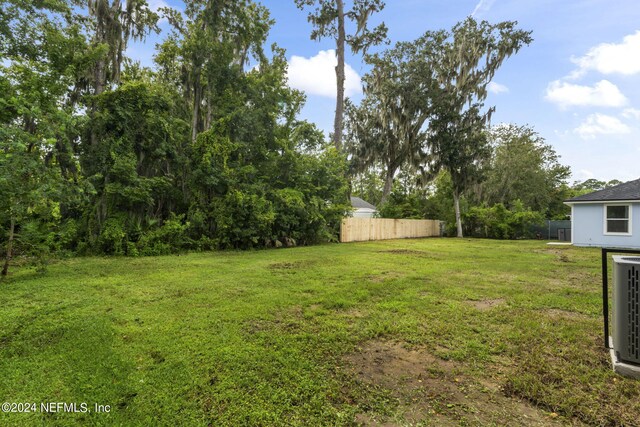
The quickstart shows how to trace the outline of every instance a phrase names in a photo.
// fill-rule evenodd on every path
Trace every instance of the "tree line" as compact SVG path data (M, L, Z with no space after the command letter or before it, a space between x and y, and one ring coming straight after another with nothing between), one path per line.
M265 44L272 21L266 8L250 0L186 0L184 13L166 7L155 14L144 0L50 0L43 2L4 0L0 17L0 222L2 226L3 272L6 276L12 257L22 255L44 260L48 253L137 255L164 254L176 251L281 246L314 243L334 239L341 218L349 211L346 157L328 142L316 126L297 117L305 100L302 93L287 87L285 51L274 44L267 53ZM142 40L157 28L161 13L171 25L171 32L156 48L152 70L126 58L126 46L133 40Z
M369 18L385 8L381 0L294 0L297 7L308 12L312 39L333 38L338 56L334 130L329 142L315 125L297 117L305 101L304 94L287 86L287 55L278 45L265 46L273 21L267 8L252 0L185 0L183 12L167 7L153 12L145 0L4 0L0 12L0 220L4 276L18 254L44 263L48 254L155 255L179 251L302 245L335 240L341 219L350 212L349 193L380 204L382 213L389 216L453 218L459 236L464 222L471 224L499 203L507 210L538 211L548 217L559 215L558 198L569 172L558 164L555 152L527 127L487 128L494 107L484 107L489 82L504 60L532 41L531 34L510 21L494 25L469 18L448 31L427 31L421 38L370 54L372 48L387 41L384 23L370 29ZM365 97L358 106L344 98L344 49L363 54L371 70L363 79ZM170 32L156 47L152 69L126 57L127 44L157 31L161 17L170 23ZM536 182L535 193L521 190L524 182Z
M395 174L403 168L416 177L417 185L423 188L429 185L438 174L446 173L449 179L454 211L454 221L457 237L463 237L461 199L468 190L482 182L484 169L491 156L487 126L496 107L486 107L484 103L488 94L487 88L496 72L505 60L532 42L531 32L518 29L517 23L508 21L492 24L469 17L450 30L428 31L414 42L401 42L381 54L371 55L366 58L373 70L364 77L364 100L359 106L348 104L348 119L347 130L353 170L359 174L373 167L381 169L384 179L380 202L383 206L391 195Z
M460 198L463 235L501 239L534 238L539 225L548 220L569 220L570 209L563 201L573 197L621 184L618 180L604 181L592 179L570 183L571 168L562 164L556 151L529 125L500 124L485 129L487 155L478 169L477 181L467 188ZM383 181L380 174L381 166L375 165L356 175L353 181L353 193L378 204L380 216L390 218L436 218L446 222L447 235L457 235L455 210L451 202L453 198L453 182L448 172L443 170L425 186L420 183L411 167L403 166L396 175L387 200L383 202Z

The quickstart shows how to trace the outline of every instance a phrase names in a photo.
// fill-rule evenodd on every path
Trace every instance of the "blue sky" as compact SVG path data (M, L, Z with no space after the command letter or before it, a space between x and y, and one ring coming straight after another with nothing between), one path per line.
M562 163L570 166L573 173L572 180L584 180L589 178L630 180L640 178L640 2L634 0L387 0L386 8L372 20L374 24L382 19L389 28L391 42L414 40L428 30L449 29L470 14L493 23L506 20L517 20L520 28L533 31L534 42L506 61L495 76L493 90L485 104L497 107L491 124L506 122L531 126L560 154ZM303 12L296 8L293 0L262 0L276 21L267 43L275 42L286 50L290 65L289 74L290 85L307 92L307 103L301 115L328 132L332 127L335 105L333 65L335 44L330 40L315 42L309 39L310 27ZM360 56L347 55L347 95L357 102L361 98L359 77L368 71ZM160 23L165 32L129 47L128 55L150 66L155 43L166 35L167 23ZM167 4L182 9L180 0L147 0L152 8Z

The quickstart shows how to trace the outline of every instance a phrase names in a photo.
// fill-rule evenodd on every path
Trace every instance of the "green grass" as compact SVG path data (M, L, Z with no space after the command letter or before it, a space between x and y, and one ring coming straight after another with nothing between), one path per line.
M602 344L599 251L595 249L549 249L544 243L446 239L422 239L346 244L253 252L228 252L142 258L77 258L54 263L44 276L24 267L0 284L0 393L7 402L70 402L111 405L110 413L0 413L0 425L265 425L355 425L357 413L401 419L400 405L389 390L366 383L345 368L344 357L370 340L393 340L431 351L438 358L456 362L464 375L473 379L498 381L504 394L528 401L563 420L597 425L640 425L640 383L614 375ZM496 307L478 310L471 301L503 299ZM454 422L469 422L459 415Z

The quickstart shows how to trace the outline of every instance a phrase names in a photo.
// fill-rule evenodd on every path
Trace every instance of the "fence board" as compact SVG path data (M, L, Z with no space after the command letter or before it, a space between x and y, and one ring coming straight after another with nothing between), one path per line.
M429 237L440 236L440 221L434 220L385 219L377 218L344 218L341 224L340 237L341 242L347 242L377 240L408 238Z

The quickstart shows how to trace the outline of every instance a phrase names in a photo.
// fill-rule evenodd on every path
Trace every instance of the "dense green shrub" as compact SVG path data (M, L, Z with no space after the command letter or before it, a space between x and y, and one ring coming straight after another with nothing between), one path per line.
M119 215L107 219L103 226L97 242L97 248L100 252L108 254L123 255L127 242L123 215Z
M193 202L188 215L193 225L193 239L220 248L247 248L316 243L336 239L340 221L348 209L347 203L346 160L332 148L323 147L320 152L304 153L291 141L282 141L278 150L266 150L259 155L252 145L232 142L228 135L230 127L228 121L221 121L199 136L193 151ZM258 156L254 161L247 160Z
M190 223L184 221L185 215L179 215L171 214L169 218L159 227L149 230L142 234L136 245L132 245L131 249L128 250L128 255L134 256L138 254L145 255L165 255L193 247L193 242L188 235Z
M264 245L264 240L271 238L271 231L275 216L271 202L262 195L254 194L237 190L232 190L222 197L214 201L213 208L213 219L216 225L216 230L213 236L219 248L238 248L245 249Z
M506 239L529 238L533 237L533 227L544 222L544 216L539 212L524 208L522 202L514 201L511 210L507 209L501 202L490 207L484 206L477 206L471 207L465 215L465 220L466 234L478 237L494 238L499 239Z
M66 103L68 97L82 97L83 93L68 94L62 87L35 123L47 119L46 125L25 132L20 111L41 111L40 98L33 98L33 105L8 105L17 99L12 93L21 88L11 83L22 81L20 71L10 83L0 75L0 101L14 109L0 109L0 167L0 185L0 249L8 260L12 254L32 256L51 253L103 254L129 256L169 254L184 250L239 249L310 244L337 239L341 219L349 209L346 158L323 140L324 136L314 125L296 119L304 102L303 93L290 89L286 81L287 62L284 52L276 48L270 58L260 55L260 66L248 72L236 63L218 63L221 75L208 75L217 82L206 91L208 111L193 112L193 99L182 97L183 88L155 72L127 64L119 82L108 85L62 115L57 107ZM38 95L49 93L37 85L32 92Z
M382 204L378 212L380 217L385 218L412 219L422 219L428 217L429 205L429 200L418 193L409 193L407 194L395 191L391 193L389 198L386 203Z

